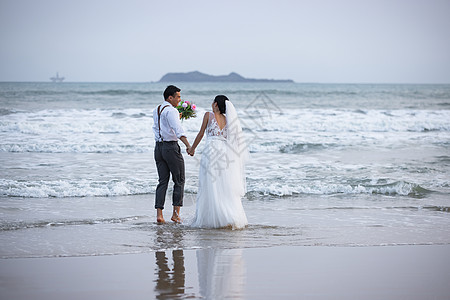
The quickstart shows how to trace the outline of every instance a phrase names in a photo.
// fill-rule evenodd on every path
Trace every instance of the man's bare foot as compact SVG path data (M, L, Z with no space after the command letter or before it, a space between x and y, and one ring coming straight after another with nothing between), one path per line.
M160 224L164 224L165 222L162 211L162 209L157 209L157 223Z

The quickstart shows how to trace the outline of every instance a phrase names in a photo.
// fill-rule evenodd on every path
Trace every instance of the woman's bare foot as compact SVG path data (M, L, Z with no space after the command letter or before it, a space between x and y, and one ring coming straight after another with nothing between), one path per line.
M179 215L180 213L180 206L174 206L173 209L173 214L171 218L172 221L176 223L181 223L181 219Z
M172 216L171 220L176 223L181 223L181 218L174 216Z

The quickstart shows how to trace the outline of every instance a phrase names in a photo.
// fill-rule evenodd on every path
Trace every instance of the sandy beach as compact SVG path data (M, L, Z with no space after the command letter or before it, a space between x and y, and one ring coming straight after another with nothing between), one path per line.
M221 299L225 298L240 299L448 299L450 292L449 280L450 276L450 245L419 245L413 246L343 247L279 247L244 249L225 249L171 250L140 254L77 257L0 259L0 299L172 299Z

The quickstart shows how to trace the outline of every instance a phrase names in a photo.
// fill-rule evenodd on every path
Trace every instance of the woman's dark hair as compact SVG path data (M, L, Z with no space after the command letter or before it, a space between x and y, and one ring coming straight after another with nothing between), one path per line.
M168 85L163 94L164 98L164 100L166 100L170 97L168 96L174 96L175 94L176 93L181 91L182 90L173 85Z
M226 112L226 106L225 101L230 99L223 95L217 95L214 100L215 103L217 103L219 110L221 114L225 114Z

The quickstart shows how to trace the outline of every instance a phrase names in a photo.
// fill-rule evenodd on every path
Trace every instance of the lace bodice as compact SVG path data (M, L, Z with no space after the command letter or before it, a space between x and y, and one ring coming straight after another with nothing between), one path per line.
M227 125L222 129L221 130L214 115L215 114L210 112L209 115L209 119L208 124L206 129L206 133L207 137L220 137L227 138Z

